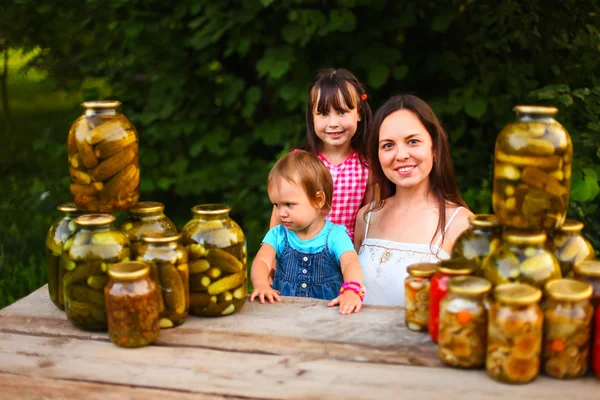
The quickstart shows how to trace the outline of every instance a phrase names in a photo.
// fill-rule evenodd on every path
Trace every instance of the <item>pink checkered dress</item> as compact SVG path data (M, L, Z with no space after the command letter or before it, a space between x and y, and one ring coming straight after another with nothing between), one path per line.
M320 153L316 154L330 171L334 185L334 189L332 203L332 209L328 217L331 222L346 226L349 236L353 241L356 216L364 197L367 185L369 171L367 167L361 163L360 158L357 152L353 152L345 161L336 166L331 163Z

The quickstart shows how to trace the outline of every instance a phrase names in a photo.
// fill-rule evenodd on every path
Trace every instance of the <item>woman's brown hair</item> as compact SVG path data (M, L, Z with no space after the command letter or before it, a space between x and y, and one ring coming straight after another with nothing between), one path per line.
M378 109L374 117L373 126L373 133L370 138L368 150L368 159L375 183L378 185L380 192L373 210L381 209L385 203L386 199L396 194L396 185L385 176L379 160L379 131L384 120L391 114L400 110L408 110L415 114L428 132L432 138L433 165L429 177L432 193L435 197L439 205L439 216L437 228L431 240L430 245L440 231L442 235L442 244L445 237L444 228L446 224L446 204L468 208L457 188L449 146L448 136L430 106L423 100L415 96L406 94L392 97Z

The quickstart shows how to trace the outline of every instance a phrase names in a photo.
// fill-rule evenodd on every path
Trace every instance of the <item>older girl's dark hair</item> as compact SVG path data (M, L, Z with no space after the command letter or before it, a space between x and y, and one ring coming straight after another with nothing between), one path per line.
M381 209L387 199L396 193L396 186L385 176L379 160L379 134L382 123L390 114L400 110L407 110L416 115L430 135L432 140L432 150L434 158L432 170L429 175L432 193L438 201L439 207L439 214L438 225L430 243L431 244L440 231L442 235L442 244L445 236L444 228L446 224L446 205L462 206L468 208L457 188L450 152L448 136L430 106L423 100L413 95L406 94L392 97L378 109L374 117L373 126L373 133L370 138L368 150L368 158L374 181L379 186L380 194L373 210Z
M329 108L333 107L337 112L352 110L356 108L361 120L358 122L357 131L351 141L351 145L363 161L367 158L367 143L372 121L372 112L367 100L365 89L353 74L348 70L342 68L338 69L324 69L319 71L309 89L306 113L307 141L302 149L315 154L321 150L321 142L315 132L313 115L314 111L321 112L329 112ZM341 104L341 98L345 104Z

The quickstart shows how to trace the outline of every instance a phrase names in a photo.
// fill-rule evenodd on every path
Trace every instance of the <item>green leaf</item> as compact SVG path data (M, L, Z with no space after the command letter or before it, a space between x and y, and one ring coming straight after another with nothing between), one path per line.
M265 7L267 7L275 1L276 0L261 0L261 4Z
M583 179L572 182L571 193L571 199L575 201L582 202L590 201L594 199L600 192L600 187L597 180L590 176L585 176Z
M289 23L283 28L281 33L283 38L286 42L291 44L297 42L301 38L302 38L304 34L304 30L299 26L293 23Z
M275 79L279 79L287 73L295 60L292 47L287 46L286 47L268 48L265 53L262 59L260 59L256 65L256 67L259 73L259 76L263 76L267 75Z
M484 115L487 109L487 104L484 100L480 99L470 99L466 102L465 109L466 114L474 118L479 119Z
M382 87L387 81L389 77L390 73L389 66L382 64L375 64L370 68L368 72L367 79L369 86L376 89Z
M584 175L585 176L587 177L588 176L596 180L598 180L598 176L595 170L591 168L583 168L582 171Z
M573 105L573 97L567 94L563 94L558 97L558 100L566 106L568 107L569 106Z
M402 80L407 77L409 72L409 68L408 65L401 65L393 68L393 78L398 81Z
M432 22L431 27L434 32L445 32L448 28L450 24L453 20L455 18L455 14L451 14L447 13L449 14L439 14L435 16Z

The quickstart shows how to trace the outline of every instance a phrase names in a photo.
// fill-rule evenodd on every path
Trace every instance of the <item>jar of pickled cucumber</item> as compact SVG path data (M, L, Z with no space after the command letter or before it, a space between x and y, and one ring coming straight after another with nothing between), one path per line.
M483 278L467 276L449 278L448 285L448 293L441 302L440 307L438 350L440 360L450 366L466 368L482 367L485 363L487 335L487 311L483 301L483 296L491 290L491 284Z
M493 194L493 209L501 224L513 228L538 230L559 228L564 221L569 203L573 147L571 139L567 131L553 117L558 111L555 107L517 106L513 110L517 115L516 121L507 125L500 133L496 141L494 167Z
M496 217L490 214L477 214L469 217L469 221L470 227L459 235L452 249L451 258L456 259L463 258L473 260L480 266L484 258L492 251L499 247L501 240L501 227Z
M149 232L165 232L178 233L177 227L164 213L164 206L162 203L150 201L143 201L136 204L133 208L129 210L129 214L125 221L121 225L120 229L130 240L133 259L138 256L137 250L142 243L142 234Z
M64 311L63 283L62 280L66 269L66 262L68 262L68 254L62 256L65 243L74 231L76 227L74 218L80 214L73 203L64 203L56 208L64 214L52 223L46 236L45 244L45 248L48 282L48 288L51 301L60 309Z
M130 209L137 203L139 196L139 184L140 174L138 158L138 140L135 128L125 116L116 110L121 103L117 101L89 101L82 104L85 109L84 114L76 120L69 131L68 140L68 154L70 181L70 189L73 200L79 210L87 212L115 212Z
M68 253L68 260L65 264L65 270L63 284L66 316L73 325L85 330L107 330L107 325L104 289L108 281L107 269L112 264L130 260L130 246L127 237L113 226L115 216L108 214L86 214L78 217L74 220L77 226L76 232L65 242L64 251Z
M139 248L137 260L145 262L150 266L150 277L158 286L159 311L161 328L170 328L182 324L188 316L190 302L189 291L189 280L188 257L187 250L178 242L182 235L171 232L149 232L142 235L143 242Z
M600 307L600 260L588 260L577 264L576 263L573 270L574 274L574 278L585 281L591 285L593 289L593 293L590 300L593 306L596 308Z
M448 281L451 277L473 275L478 270L478 266L473 260L457 259L441 260L436 269L436 272L432 275L430 283L429 308L429 317L428 328L431 339L434 343L438 343L439 323L439 309L441 301L447 293L447 287Z
M600 307L596 307L594 321L594 327L593 331L594 333L594 337L592 351L592 366L594 374L600 379Z
M502 237L503 243L484 260L482 267L482 275L494 285L510 282L520 282L527 283L542 289L545 283L551 280L562 278L558 261L544 246L546 239L546 233L535 233L513 230L507 230Z
M570 279L561 279L549 282L545 285L546 299L544 306L544 331L542 360L543 370L549 375L556 378L573 378L581 376L587 372L588 366L591 332L591 326L594 310L589 301L592 294L592 287L587 283Z
M405 290L405 323L408 329L415 331L425 331L428 329L429 311L429 301L430 277L435 273L437 265L432 263L421 263L411 265L407 267L408 276L404 280Z
M193 218L184 227L182 231L182 241L188 251L189 259L190 285L190 310L194 315L209 317L228 315L237 311L245 304L247 296L247 260L245 236L238 224L229 217L230 207L220 204L206 204L192 207Z
M566 219L563 225L557 230L552 232L546 243L546 247L552 252L559 262L561 269L562 276L566 277L570 276L574 265L585 260L590 260L595 258L594 250L590 242L580 233L585 225L581 222L570 219Z
M541 349L543 330L543 314L539 306L539 302L542 294L540 289L523 283L509 283L497 286L493 291L494 300L488 312L488 327L486 363L486 369L489 376L496 380L508 383L526 383L531 381L539 375Z
M149 278L149 268L146 263L138 262L126 262L112 265L108 268L109 281L104 290L106 301L106 307L108 318L108 331L110 340L116 345L122 347L141 347L152 343L158 338L160 330L157 291L157 285Z

